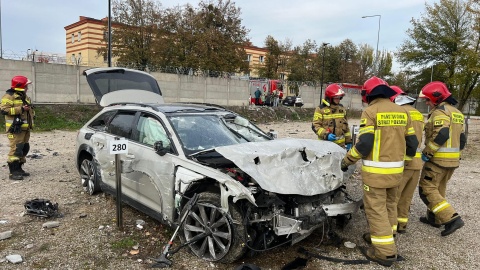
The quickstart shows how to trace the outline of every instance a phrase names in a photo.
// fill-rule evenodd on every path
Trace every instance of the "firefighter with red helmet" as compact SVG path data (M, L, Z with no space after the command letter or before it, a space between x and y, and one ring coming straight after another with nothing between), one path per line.
M9 179L14 180L23 180L23 176L29 176L30 174L24 171L22 167L26 160L26 155L28 154L30 147L29 141L30 135L30 130L33 129L33 125L34 111L30 99L27 95L28 85L32 83L26 76L14 76L11 81L11 88L7 90L1 100L0 111L5 117L6 130L10 145L10 150L8 154L7 161L10 173L9 175Z
M331 141L343 147L346 146L347 152L352 146L352 139L346 115L346 110L340 102L345 93L340 85L336 84L330 84L325 91L325 100L323 100L320 106L315 109L312 125L312 130L318 135L318 139Z
M444 229L441 233L442 236L447 236L463 226L464 222L460 216L446 199L446 186L455 170L459 165L460 153L464 148L466 144L466 137L464 131L464 116L458 109L454 107L457 103L445 84L438 81L427 83L422 89L419 98L424 98L431 111L429 112L428 119L425 125L425 147L422 152L422 159L425 163L421 173L419 185L419 194L421 199L427 206L427 216L419 218L422 222L438 228L444 225Z
M423 163L421 159L421 151L418 147L416 153L413 158L405 156L405 166L402 181L398 189L397 198L397 219L398 223L397 230L398 233L405 233L408 221L410 207L412 199L419 181L420 171L423 166ZM390 98L392 102L405 108L412 123L419 145L422 141L424 125L424 117L413 105L416 101L416 99L409 96L398 86L389 86L397 93Z
M358 141L347 154L341 162L341 170L346 171L349 166L362 159L363 203L369 226L369 234L364 234L364 239L371 242L372 248L361 248L362 253L370 260L385 266L391 266L397 259L397 251L394 239L397 223L397 209L396 202L398 187L401 182L404 169L404 161L405 155L414 157L418 146L418 141L410 119L407 112L403 107L391 102L389 98L396 94L385 81L377 77L372 77L365 82L362 88L362 100L369 105L362 113L361 117Z

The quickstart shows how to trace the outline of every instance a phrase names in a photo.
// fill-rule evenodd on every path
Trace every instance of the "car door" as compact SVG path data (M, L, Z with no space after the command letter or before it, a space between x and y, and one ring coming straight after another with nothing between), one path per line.
M133 126L131 139L132 143L129 145L128 152L123 161L122 183L123 192L133 199L137 201L158 213L165 213L164 209L164 205L171 206L171 201L174 195L174 165L171 157L175 150L173 146L167 154L161 156L154 151L154 144L160 140L165 148L172 146L171 139L160 119L154 115L146 112L140 112L136 118L136 122Z
M116 188L116 172L115 155L110 154L109 143L117 138L122 138L129 139L132 133L132 126L134 122L136 111L118 110L107 125L105 131L93 134L91 139L95 151L96 159L98 160L101 170L102 182L114 189ZM120 154L121 158L126 154Z

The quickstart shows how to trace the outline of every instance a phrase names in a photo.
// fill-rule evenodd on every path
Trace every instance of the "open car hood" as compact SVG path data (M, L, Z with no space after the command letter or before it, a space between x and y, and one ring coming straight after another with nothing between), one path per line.
M350 170L345 173L341 171L340 164L346 152L343 148L331 142L315 140L287 138L263 142L255 142L219 147L215 149L218 153L230 160L243 171L249 175L265 190L281 194L294 194L308 196L323 194L336 189L342 185L344 181L351 175L352 171Z
M161 91L155 78L146 72L124 68L109 67L107 68L95 68L85 70L83 74L85 75L88 83L97 102L102 106L107 106L114 103L145 103L145 99L150 103L164 103ZM136 97L134 91L151 92L149 93L142 93L138 92ZM123 92L111 95L112 92ZM108 100L105 96L110 93ZM127 90L131 92L124 92Z

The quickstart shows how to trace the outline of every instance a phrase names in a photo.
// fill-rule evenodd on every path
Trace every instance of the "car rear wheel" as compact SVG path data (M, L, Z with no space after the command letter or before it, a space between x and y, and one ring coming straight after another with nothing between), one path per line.
M99 173L96 165L92 160L91 158L86 158L82 160L80 168L81 183L84 190L84 191L90 195L94 195L96 192L100 191L99 180Z
M245 237L245 228L242 221L242 216L237 206L230 202L228 214L221 209L220 198L220 194L206 192L200 194L197 203L192 208L183 225L182 241L188 241L194 237L203 233L207 233L206 237L189 245L192 252L198 257L208 261L218 261L224 263L230 263L240 258L245 252L244 235ZM182 210L182 215L186 209Z

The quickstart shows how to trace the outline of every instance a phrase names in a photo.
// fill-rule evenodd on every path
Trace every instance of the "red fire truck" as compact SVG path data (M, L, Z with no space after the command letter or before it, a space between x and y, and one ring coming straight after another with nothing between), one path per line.
M281 80L259 79L251 79L249 82L250 97L249 100L250 104L255 104L255 91L257 90L257 86L261 91L265 99L259 103L263 105L263 104L271 106L273 104L273 100L267 98L265 98L269 96L268 93L270 93L270 97L274 91L277 90L279 91L279 98L282 99L283 97L283 88L284 90L283 84Z

